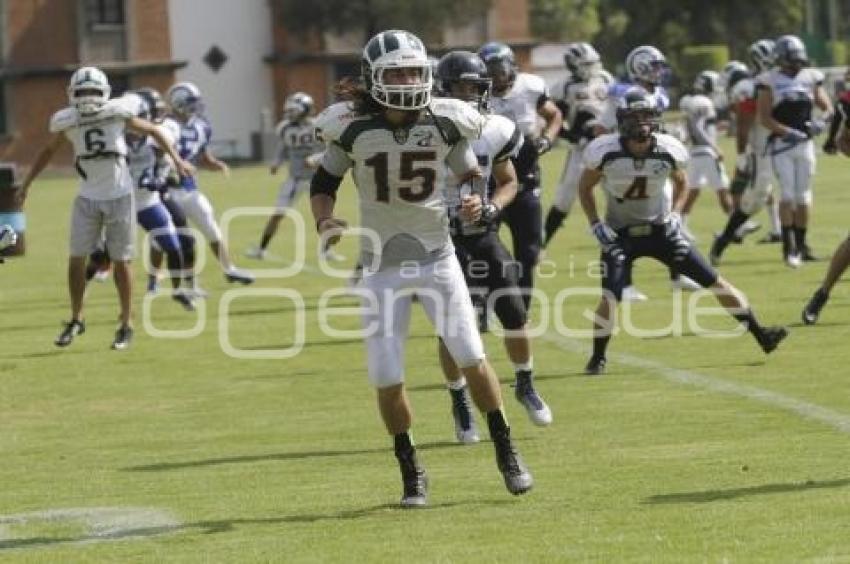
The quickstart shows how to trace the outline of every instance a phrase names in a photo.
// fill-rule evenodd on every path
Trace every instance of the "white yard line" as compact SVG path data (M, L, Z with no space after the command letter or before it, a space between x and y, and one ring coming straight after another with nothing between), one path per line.
M723 379L669 366L657 361L640 357L625 353L608 354L609 360L651 372L671 382L689 385L715 392L746 398L794 413L806 419L823 423L841 432L850 434L850 416L825 407L758 387L732 382ZM541 337L564 350L587 355L591 349L579 341L549 332Z

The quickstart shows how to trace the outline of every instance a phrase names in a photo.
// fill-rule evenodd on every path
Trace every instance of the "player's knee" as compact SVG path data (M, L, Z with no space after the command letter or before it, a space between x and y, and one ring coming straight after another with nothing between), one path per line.
M527 321L527 313L522 298L518 293L515 295L507 295L498 297L495 301L493 308L501 324L505 330L511 331L520 329L526 325Z
M369 379L372 386L378 390L382 390L403 384L404 380L403 373L400 371L375 368L369 370Z

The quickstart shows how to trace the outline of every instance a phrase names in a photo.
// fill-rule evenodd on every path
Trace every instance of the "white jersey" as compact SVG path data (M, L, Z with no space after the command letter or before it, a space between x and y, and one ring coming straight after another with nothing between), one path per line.
M128 141L127 161L135 190L136 207L139 211L162 202L157 187L163 184L168 173L170 160L162 154L156 143L151 137L147 136L138 145ZM169 130L159 125L160 130L173 145L173 139Z
M823 84L824 76L821 71L811 68L803 68L795 76L791 77L777 69L773 69L758 76L756 80L757 88L768 88L772 94L772 117L781 124L804 132L808 132L808 125L811 119L816 89Z
M635 158L625 150L621 137L617 134L606 134L595 139L584 149L584 163L586 168L599 170L603 174L602 187L607 197L606 222L615 229L647 223L662 224L670 211L670 199L667 193L671 171L685 168L688 162L687 150L682 143L672 136L665 134L654 134L654 144L649 154L642 158Z
M568 112L564 116L564 126L570 130L570 142L574 144L584 144L592 138L592 133L588 129L589 122L600 119L605 110L608 92L614 81L613 77L605 70L600 70L589 77L588 81L581 81L574 77L561 85L558 90L553 90L554 99L562 102Z
M127 152L124 136L126 121L135 116L135 108L131 106L126 98L111 99L95 114L82 116L74 106L66 108L55 113L51 118L49 128L51 133L62 132L72 144L75 157L75 166L81 178L79 192L81 196L95 200L110 200L132 193L133 186L125 159Z
M289 176L297 180L309 179L316 170L306 163L307 158L322 152L325 146L315 137L315 119L307 118L299 123L286 120L280 122L276 127L276 135L278 139L278 148L275 165L279 166L286 160L289 164Z
M754 121L749 134L749 140L752 151L758 157L765 156L768 137L770 133L768 129L763 126L757 116L757 101L756 80L753 78L745 78L737 81L728 94L730 104L736 106L738 112L744 112L754 115Z
M531 138L539 136L539 123L538 108L550 95L543 79L536 75L525 73L518 73L512 85L505 94L501 96L491 95L489 100L491 111L495 114L505 116L517 125L522 135Z
M483 203L490 199L487 188L494 164L516 156L523 142L523 137L514 123L505 117L491 114L485 116L486 120L480 138L472 142L472 149L476 157L482 176L479 186ZM476 225L462 221L458 214L462 196L469 195L473 189L467 184L459 185L457 176L450 174L447 182L446 197L450 220L456 226L458 235L472 235L484 233L488 230L488 226Z
M477 167L469 142L480 137L486 119L467 103L452 99L433 98L428 112L421 112L418 121L411 126L394 128L380 115L362 115L355 113L349 103L337 103L324 110L317 118L317 133L327 146L321 165L330 174L341 178L350 167L359 194L360 224L373 235L361 237L364 259L369 264L377 254L382 267L396 265L409 260L426 261L452 250L448 227L448 218L444 195L448 166L459 175Z
M698 94L684 97L680 100L680 110L685 114L687 131L691 146L691 155L709 155L715 158L719 157L714 149L717 142L717 114L715 106L711 98Z

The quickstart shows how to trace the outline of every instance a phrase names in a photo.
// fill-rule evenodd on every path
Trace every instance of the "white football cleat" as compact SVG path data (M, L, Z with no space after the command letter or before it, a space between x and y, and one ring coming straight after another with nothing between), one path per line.
M802 267L802 257L798 254L790 254L785 257L785 262L788 267L796 269Z
M624 288L622 292L621 301L628 302L635 302L648 301L649 298L634 286L631 285Z
M104 283L108 280L111 273L111 268L105 268L107 269L97 270L92 278L99 283Z
M246 257L258 260L263 260L267 258L267 251L259 247L253 246L246 249L245 253L244 253Z
M697 291L703 288L696 282L690 278L684 275L678 275L675 279L671 280L671 287L673 290L690 291Z

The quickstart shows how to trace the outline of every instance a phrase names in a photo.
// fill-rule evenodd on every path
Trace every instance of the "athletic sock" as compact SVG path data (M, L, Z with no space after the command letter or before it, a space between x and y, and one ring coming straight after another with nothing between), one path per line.
M501 408L488 412L487 411L486 416L489 432L491 437L495 437L502 436L509 431L508 423Z
M800 251L806 247L806 241L807 227L799 227L795 226L794 231L797 247Z
M758 322L752 310L748 308L748 309L741 313L737 313L733 314L733 317L745 326L747 330L757 338L760 338L763 333L763 328Z
M560 210L553 206L548 211L545 222L545 226L544 247L547 246L554 235L563 223L567 215L567 213Z
M593 357L598 358L604 358L608 344L610 340L610 334L605 336L599 336L593 338Z
M793 226L783 226L781 228L782 237L783 255L786 257L796 253L797 249L796 247L794 230Z
M272 236L264 233L261 240L259 248L261 249L259 250L266 250L272 237Z
M735 239L738 230L742 225L746 223L750 216L742 211L736 209L730 216L720 238L723 242L725 244Z
M415 451L415 447L408 431L393 435L394 447L394 451L397 457L409 456L409 454Z

